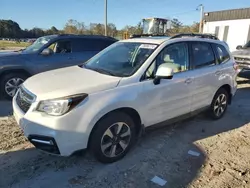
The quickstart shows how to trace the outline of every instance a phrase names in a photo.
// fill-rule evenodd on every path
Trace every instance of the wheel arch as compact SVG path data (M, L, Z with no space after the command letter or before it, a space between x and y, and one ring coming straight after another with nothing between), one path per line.
M102 120L103 118L112 113L117 112L122 112L130 116L133 120L135 124L136 130L136 135L139 136L143 130L144 128L144 126L143 126L140 114L139 115L138 111L131 107L120 107L122 108L118 108L110 111L105 114L100 118L98 120L93 127L91 131L89 136L88 141L87 147L89 148L91 138L98 122Z
M6 75L12 73L21 73L27 75L29 77L32 75L26 70L21 68L17 68L15 69L7 69L2 71L0 75L0 80Z
M219 88L216 92L217 93L220 89L224 89L228 92L229 96L229 100L228 103L231 104L232 100L232 89L230 85L229 84L225 84Z

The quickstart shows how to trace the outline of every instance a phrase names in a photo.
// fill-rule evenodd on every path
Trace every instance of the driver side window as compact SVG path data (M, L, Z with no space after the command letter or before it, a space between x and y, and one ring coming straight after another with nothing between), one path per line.
M162 50L158 55L157 57L147 70L146 73L146 79L154 78L156 71L159 66L160 65L164 63L167 64L168 67L173 69L174 71L174 73L182 72L188 70L189 66L189 62L188 47L187 43L181 42L182 43L177 43L169 45Z
M71 53L72 51L72 46L70 41L57 41L53 43L47 48L52 49L55 54L58 53Z

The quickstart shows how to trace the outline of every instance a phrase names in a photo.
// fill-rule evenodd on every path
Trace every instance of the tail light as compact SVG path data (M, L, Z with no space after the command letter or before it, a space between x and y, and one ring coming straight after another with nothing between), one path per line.
M239 72L239 67L234 58L232 58L233 63L233 67L235 71Z
M237 72L238 70L238 64L234 62L233 67Z

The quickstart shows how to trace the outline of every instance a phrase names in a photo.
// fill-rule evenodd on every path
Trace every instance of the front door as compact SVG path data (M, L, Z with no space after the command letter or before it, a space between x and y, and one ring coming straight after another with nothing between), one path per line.
M145 79L143 85L143 93L142 97L145 99L144 106L144 117L146 117L145 126L147 126L163 122L179 116L184 115L189 113L191 109L191 91L194 87L193 83L189 80L189 64L188 45L182 42L169 45L162 51L148 69L145 74L146 74ZM174 75L172 79L161 79L160 84L156 85L153 83L153 79L155 72L160 64L166 63L172 68L174 68Z
M54 52L49 55L45 55L39 54L35 57L34 57L32 66L36 67L37 73L55 69L66 67L74 65L74 60L72 52L71 41L69 40L59 40L52 44L47 48L49 48Z

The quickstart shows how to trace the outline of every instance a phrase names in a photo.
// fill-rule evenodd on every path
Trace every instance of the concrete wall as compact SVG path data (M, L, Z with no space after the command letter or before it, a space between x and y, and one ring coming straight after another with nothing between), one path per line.
M247 42L250 24L250 19L242 19L238 20L233 20L221 21L207 22L204 24L203 33L208 33L215 34L215 29L218 25L219 27L218 39L223 40L224 30L225 26L229 26L228 34L226 42L227 42L231 51L233 51L235 50L237 45L243 45Z

